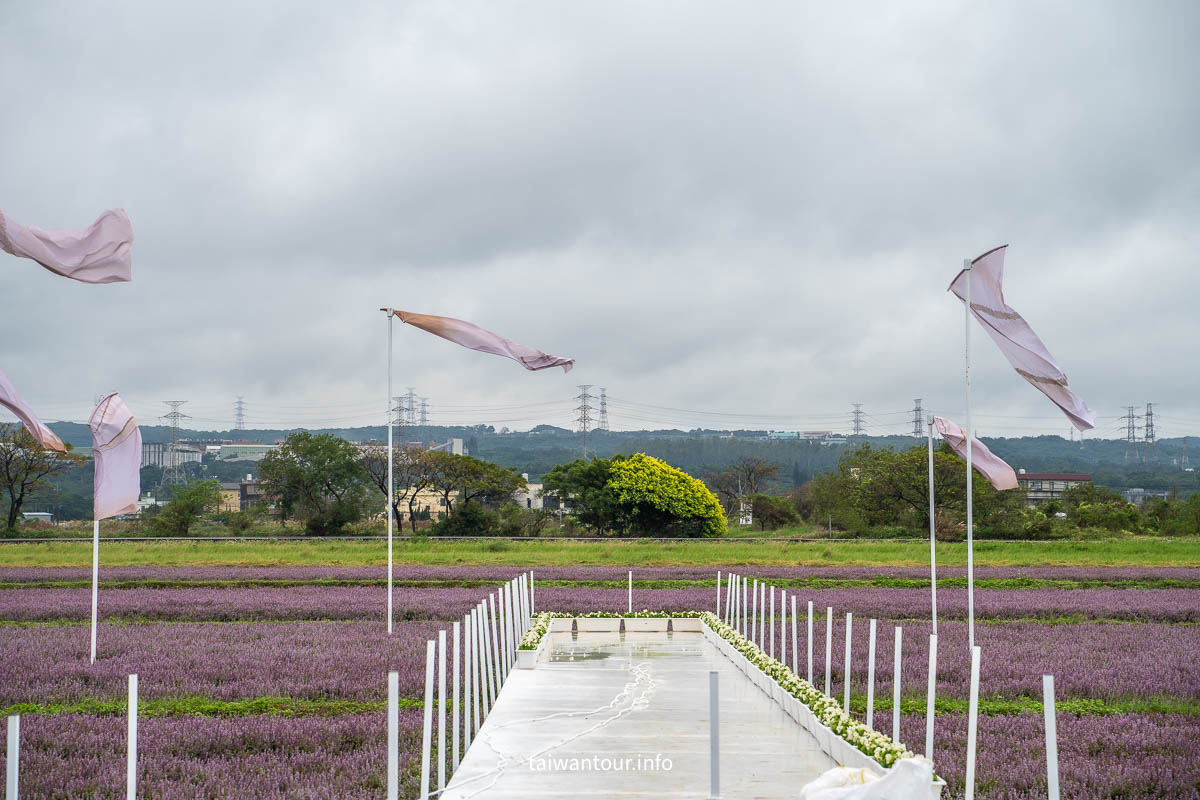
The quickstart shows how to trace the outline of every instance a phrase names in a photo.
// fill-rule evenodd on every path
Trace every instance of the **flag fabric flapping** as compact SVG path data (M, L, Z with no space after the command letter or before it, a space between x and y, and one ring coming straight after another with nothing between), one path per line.
M550 355L534 348L519 344L468 322L454 318L416 313L393 309L392 313L404 323L409 324L470 349L502 356L515 360L528 370L540 370L560 365L566 373L572 369L575 360Z
M134 417L117 393L111 393L100 401L89 420L93 443L93 454L95 461L94 492L94 519L99 520L137 511L137 504L140 494L140 471L142 451L142 436Z
M1007 244L987 252L972 262L970 311L995 342L1018 374L1043 393L1060 408L1076 428L1082 431L1095 427L1095 415L1069 387L1067 377L1042 341L1023 318L1004 301L1002 285L1004 258ZM963 269L951 283L949 290L965 303L967 271Z
M36 441L44 448L67 454L67 449L61 439L42 422L24 400L8 378L4 371L0 368L0 403L18 417Z
M1004 461L991 452L978 438L971 437L972 466L988 479L992 486L999 490L1015 489L1019 486L1015 471ZM966 459L966 434L961 427L949 420L934 415L933 419L935 426L942 437L958 455Z
M103 212L95 222L85 230L45 230L20 224L0 212L0 248L11 255L32 259L50 271L81 282L96 284L131 281L131 253L133 234L131 222L124 209L110 209Z

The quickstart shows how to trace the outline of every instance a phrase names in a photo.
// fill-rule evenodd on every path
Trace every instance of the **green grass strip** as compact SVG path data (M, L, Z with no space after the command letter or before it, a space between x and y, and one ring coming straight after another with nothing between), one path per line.
M311 579L163 579L159 578L102 580L98 586L105 589L210 589L318 587L382 587L386 585L386 576L376 579L315 578ZM980 589L1015 590L1055 589L1200 589L1200 579L1139 578L1135 579L1046 579L1017 577L1013 578L977 578L974 585ZM769 581L780 589L895 588L927 589L931 585L928 579L879 576L870 578L829 578L821 577L773 578ZM440 589L445 588L479 588L495 586L498 582L493 580L447 578L443 579L404 579L392 581L395 587ZM634 579L634 589L680 589L716 587L715 575L712 579ZM86 579L64 580L0 581L0 590L75 588L89 588L91 582ZM627 580L563 579L538 579L538 586L569 588L627 588ZM939 587L966 588L966 577L947 577L939 580Z
M1056 710L1060 713L1067 713L1083 716L1106 716L1120 714L1160 713L1196 717L1200 716L1200 702L1195 699L1161 696L1152 698L1125 698L1108 700L1091 698L1065 698L1056 700ZM979 712L989 716L1002 716L1029 713L1043 713L1042 699L1026 696L1008 698L1000 697L979 698ZM935 700L936 713L969 713L969 699L937 696ZM906 696L901 697L901 710L903 714L923 714L927 711L925 695ZM862 715L866 710L866 695L851 695L850 707L852 712ZM883 713L890 715L892 708L891 696L883 698L876 696L875 711L877 716Z
M308 716L332 716L370 712L384 713L385 702L341 700L308 700L269 696L237 701L226 701L192 696L157 700L140 700L138 706L139 716L144 718L194 716L213 717L241 717L262 715L291 717ZM0 716L15 714L87 714L103 716L126 715L128 706L126 700L104 700L88 698L72 703L23 703L0 708ZM400 708L423 707L423 700L410 698L399 698Z

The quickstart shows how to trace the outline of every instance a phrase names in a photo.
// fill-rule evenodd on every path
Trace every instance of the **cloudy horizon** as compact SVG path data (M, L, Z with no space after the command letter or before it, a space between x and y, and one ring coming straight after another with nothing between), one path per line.
M43 419L85 421L97 395L118 389L144 424L156 424L167 400L187 400L193 428L232 428L235 398L245 397L248 428L382 425L386 383L384 306L465 318L522 343L577 360L575 371L531 372L396 323L393 394L428 396L431 424L572 425L578 383L607 388L612 428L849 429L852 404L861 402L869 434L910 430L912 403L962 419L963 307L946 289L965 259L1007 242L1005 296L1043 338L1099 420L1088 438L1123 436L1124 406L1155 403L1157 436L1200 435L1200 379L1194 365L1200 234L1200 57L1193 44L1200 8L1193 3L1022 3L987 6L934 2L835 8L828 5L604 2L244 4L218 2L189 7L129 0L100 9L55 2L11 5L0 20L0 73L8 110L0 127L0 207L15 220L45 228L84 228L106 207L125 207L136 230L132 283L84 286L0 253L0 365ZM1069 421L1015 373L974 322L971 396L979 434L1068 434Z

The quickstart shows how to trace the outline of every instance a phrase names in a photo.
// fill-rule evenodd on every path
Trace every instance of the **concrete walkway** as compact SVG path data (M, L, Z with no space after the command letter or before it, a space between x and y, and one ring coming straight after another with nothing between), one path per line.
M497 702L442 796L453 800L525 798L708 798L709 782L708 671L720 672L721 762L721 798L795 798L801 786L834 765L811 737L699 633L549 633L549 654L534 670L513 670Z

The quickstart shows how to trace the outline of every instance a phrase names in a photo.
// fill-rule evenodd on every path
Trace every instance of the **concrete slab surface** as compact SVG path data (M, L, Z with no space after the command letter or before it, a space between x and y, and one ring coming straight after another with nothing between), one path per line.
M794 798L803 785L834 765L810 734L788 716L700 633L548 633L548 654L534 670L512 670L496 704L441 797L457 800L524 798L709 798L709 670L720 674L721 798Z

